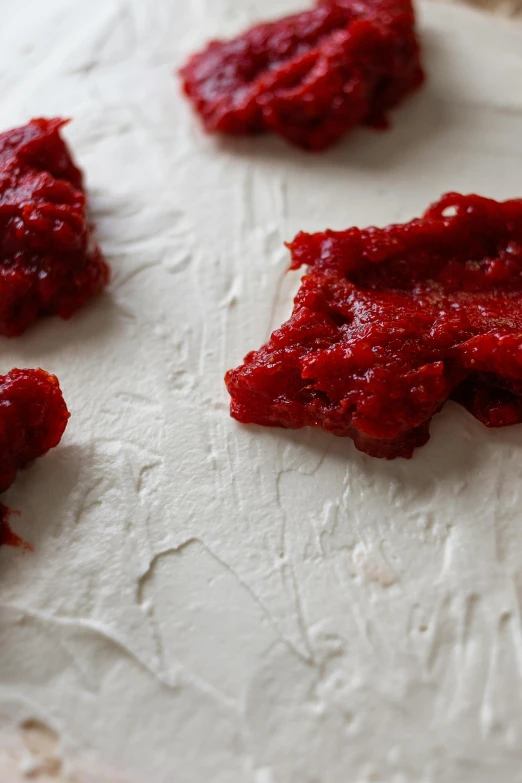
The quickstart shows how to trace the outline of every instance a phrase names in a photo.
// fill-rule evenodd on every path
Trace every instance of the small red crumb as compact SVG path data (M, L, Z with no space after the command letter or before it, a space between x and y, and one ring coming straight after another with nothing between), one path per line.
M211 41L204 51L192 56L180 72L184 89L202 119L207 131L234 134L253 134L270 131L280 135L296 146L317 151L332 145L348 130L360 124L386 128L388 112L423 81L413 9L410 0L318 0L315 8L274 22L259 24L231 41Z
M14 369L5 376L0 376L0 492L4 492L14 481L17 471L44 454L59 443L68 421L69 415L57 378L41 369ZM0 503L0 543L15 545L23 543L10 529L7 521L10 511Z
M293 428L313 426L353 439L357 448L377 458L411 457L414 448L428 442L430 421L449 397L459 402L489 428L522 422L522 199L500 203L474 195L466 196L452 193L430 207L423 217L403 225L298 235L290 245L293 269L308 266L290 320L274 333L266 345L246 357L243 365L226 373L226 383L232 398L231 415L241 422Z
M8 521L9 517L18 513L8 508L3 504L0 503L0 546L8 546L20 548L26 551L34 551L33 547L12 531Z
M60 119L35 119L25 126L0 134L0 333L10 337L20 335L40 316L56 314L67 319L90 298L101 291L109 280L109 269L92 237L92 227L87 220L87 201L82 186L82 176L60 134L60 129L66 122Z

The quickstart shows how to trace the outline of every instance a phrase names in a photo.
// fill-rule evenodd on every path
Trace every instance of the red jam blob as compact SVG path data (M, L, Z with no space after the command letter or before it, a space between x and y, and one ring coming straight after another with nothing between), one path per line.
M292 428L313 426L353 439L358 449L377 458L411 457L414 448L428 442L430 421L449 397L457 401L488 427L498 427L522 422L522 199L501 203L474 195L464 196L452 192L430 207L423 217L402 225L298 235L290 245L293 269L307 266L291 317L260 350L248 354L242 366L227 373L226 382L232 398L231 415L240 422Z
M93 241L92 228L87 219L87 200L83 190L81 173L74 164L69 151L59 132L65 121L58 119L35 119L25 126L0 134L0 333L10 337L20 335L40 316L56 314L67 319L91 297L100 292L109 280L109 270L100 250Z
M36 458L41 456L59 443L68 421L69 415L57 378L41 369L14 369L5 376L0 376L0 492L4 492L14 481L17 471Z
M253 134L270 131L301 148L317 151L332 145L347 131L361 124L386 128L388 111L423 82L423 74L419 60L419 47L415 32L415 21L411 0L320 0L313 9L269 23L259 24L235 39L228 41L212 41L205 50L192 56L181 72L184 89L202 119L207 131L231 134Z

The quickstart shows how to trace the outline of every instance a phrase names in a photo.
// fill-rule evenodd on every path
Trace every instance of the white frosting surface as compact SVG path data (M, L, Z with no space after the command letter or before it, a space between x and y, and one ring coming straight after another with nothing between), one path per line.
M299 231L408 220L449 189L503 198L522 196L522 28L469 10L428 4L420 10L428 81L425 89L395 112L390 133L356 132L327 154L308 156L272 138L226 141L204 136L173 79L173 69L210 37L234 34L248 23L300 7L297 0L31 0L0 0L0 77L2 129L41 115L75 118L65 132L87 177L98 236L114 271L109 291L67 323L51 318L15 341L2 342L1 369L40 365L58 375L73 416L62 445L21 475L4 500L22 513L13 526L35 546L35 554L0 549L0 714L5 752L13 752L11 733L25 721L37 721L60 747L60 771L72 769L79 753L135 783L518 783L522 780L522 426L489 432L457 405L449 404L432 424L432 440L410 461L376 461L357 452L351 443L320 432L289 432L236 425L230 418L222 376L288 316L298 276L283 277L289 259L282 243ZM80 772L75 780L102 780Z

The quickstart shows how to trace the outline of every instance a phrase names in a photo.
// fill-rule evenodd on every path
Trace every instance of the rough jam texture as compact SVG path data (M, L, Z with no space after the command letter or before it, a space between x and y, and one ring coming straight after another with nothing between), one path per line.
M36 458L41 456L59 443L68 421L69 415L57 378L41 369L14 369L5 376L0 376L0 492L4 492L14 481L17 471Z
M65 122L60 119L35 119L25 126L0 134L0 335L19 336L39 316L55 314L67 319L91 297L99 292L108 281L109 271L101 253L92 238L92 229L86 217L87 200L82 188L82 177L59 133Z
M312 426L351 437L358 449L378 458L411 457L414 448L428 441L430 419L451 396L487 426L495 427L522 422L522 199L500 203L473 195L447 194L421 217L405 225L298 235L290 245L293 270L305 265L311 270L303 279L290 320L259 351L248 354L242 366L226 374L226 382L232 398L231 414L239 421L293 428Z
M321 150L331 145L348 130L360 124L386 127L388 111L423 81L413 10L410 0L320 0L313 9L270 23L259 24L231 41L212 41L204 51L193 56L181 71L184 88L208 130L232 134L250 134L271 130L297 146L311 150Z

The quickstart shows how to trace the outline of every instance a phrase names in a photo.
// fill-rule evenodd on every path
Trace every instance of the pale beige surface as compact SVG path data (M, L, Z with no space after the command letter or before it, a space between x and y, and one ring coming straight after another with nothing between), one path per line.
M99 769L96 764L84 761L73 764L64 762L60 745L60 737L50 728L40 721L30 720L22 723L17 734L10 728L0 728L0 783L26 783L31 780L40 783L126 783L123 778L107 771Z
M494 13L510 17L522 17L522 0L467 0L466 4L474 7L492 11ZM464 0L442 0L446 2L461 4ZM433 0L438 2L441 0Z
M59 738L50 728L39 722L28 722L21 725L18 734L8 732L0 733L0 782L21 783L33 780L43 783L90 783L106 781L106 783L122 783L122 778L110 773L92 770L86 762L78 763L77 769L66 769L62 757ZM522 0L475 0L467 4L477 7L487 8L496 13L511 16L522 16ZM442 0L446 2L460 2L460 0Z

